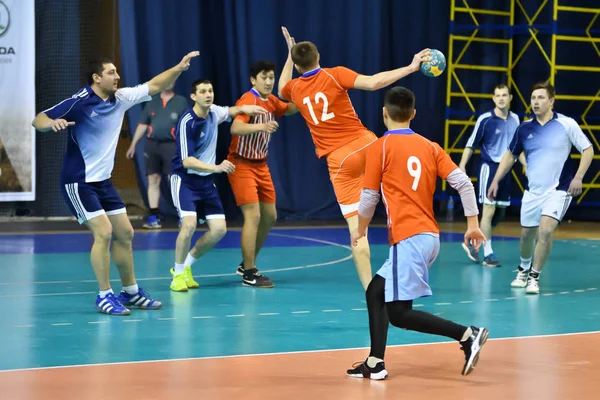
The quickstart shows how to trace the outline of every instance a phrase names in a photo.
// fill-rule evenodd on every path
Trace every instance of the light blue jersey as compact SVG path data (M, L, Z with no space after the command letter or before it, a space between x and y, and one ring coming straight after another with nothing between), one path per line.
M592 145L574 119L555 112L552 119L542 126L535 118L522 123L517 130L509 149L514 156L518 156L521 152L525 152L527 164L528 191L535 195L541 195L554 190L567 191L573 176L569 158L573 144L580 153Z
M43 112L51 119L64 119L69 122L76 123L68 128L69 134L66 153L61 173L61 184L85 182L100 182L110 178L113 169L117 144L121 129L125 112L133 106L139 103L151 100L148 83L131 88L121 88L112 96L107 99L102 99L94 93L91 87L87 85L70 98Z

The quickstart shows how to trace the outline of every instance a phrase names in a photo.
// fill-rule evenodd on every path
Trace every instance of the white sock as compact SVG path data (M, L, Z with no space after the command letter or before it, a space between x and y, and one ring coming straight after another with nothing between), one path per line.
M101 298L105 298L108 294L114 294L112 288L107 290L101 291L99 291L99 295Z
M187 266L191 266L198 260L192 256L190 251L187 256L184 262L184 265Z
M492 246L491 242L492 242L491 238L489 241L488 239L484 246L484 257L487 257L488 255L493 253Z
M130 295L137 294L139 290L138 284L133 284L135 285L127 286L123 286L123 290Z
M174 269L174 273L176 274L180 274L184 271L185 267L183 266L186 264L179 264L175 263Z
M473 332L471 328L472 327L468 327L460 341L461 342L463 342L469 339L469 338L473 333Z
M520 267L524 270L529 270L531 267L532 258L527 259L521 258L519 259L521 260Z
M375 357L369 356L367 360L367 366L371 368L374 368L379 362L383 362L383 360Z

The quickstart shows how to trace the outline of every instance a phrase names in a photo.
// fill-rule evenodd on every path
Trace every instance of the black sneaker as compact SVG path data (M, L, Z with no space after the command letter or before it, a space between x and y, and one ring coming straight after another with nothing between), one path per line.
M244 286L248 286L260 288L270 288L274 287L273 282L267 277L260 274L256 268L249 270L244 270L242 278L242 282Z
M387 378L388 374L385 368L385 365L383 361L377 363L374 368L369 367L366 360L363 362L358 362L354 364L352 369L347 370L347 375L351 377L360 378L367 378L373 380L382 380Z
M236 271L236 275L243 277L245 271L244 268L243 263L240 263Z
M462 345L461 349L465 354L465 358L466 360L461 374L465 376L470 374L476 366L478 362L480 353L483 346L487 340L490 331L486 328L477 328L471 325L472 332L471 336L466 340L459 343Z

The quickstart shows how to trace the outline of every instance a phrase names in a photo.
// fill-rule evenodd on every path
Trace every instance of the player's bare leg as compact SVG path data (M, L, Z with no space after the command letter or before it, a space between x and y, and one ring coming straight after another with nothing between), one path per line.
M213 248L225 235L227 231L226 220L222 218L220 219L210 219L206 221L209 230L198 239L190 251L190 253L196 260Z
M110 244L112 236L112 226L107 216L103 214L84 222L93 234L94 240L90 254L90 260L98 285L100 291L106 291L111 289L110 278Z
M123 214L112 215L108 217L113 227L113 234L112 257L118 269L123 286L130 286L136 284L134 272L132 242L134 234L134 230L126 214L122 213Z
M536 233L537 233L538 229L537 227L523 227L521 231L520 244L520 263L516 278L511 283L511 287L520 288L526 287L531 266L532 258L534 253Z
M142 309L155 310L161 308L162 303L153 299L139 287L135 279L133 257L132 242L134 234L134 230L126 213L122 213L114 215L107 216L113 228L112 258L118 269L121 279L123 287L117 298L122 305L126 307L137 307Z
M480 228L482 232L488 241L492 238L492 219L494 215L495 211L495 205L484 204L483 207L481 219L480 224Z
M558 221L552 217L542 216L538 230L538 240L534 252L533 269L534 271L541 272L544 266L548 256L552 248L553 234L558 225Z
M242 276L242 281L245 286L264 288L270 288L274 287L273 282L267 277L259 273L256 264L256 258L277 218L275 204L272 204L260 202L243 205L241 207L244 218L244 224L242 230L242 234L241 243L243 259L243 265L238 268L237 273Z
M151 209L154 209L159 207L160 194L161 174L151 174L147 176L148 180L148 202Z
M158 219L157 211L159 207L160 195L161 174L151 174L147 176L148 182L148 187L147 191L149 207L152 215L149 215L146 222L144 223L143 227L149 229L156 229L161 228L160 222Z
M538 230L538 240L535 247L532 268L529 274L526 290L526 294L539 294L539 276L552 249L553 233L560 222L553 218L546 216L542 216Z
M498 267L500 264L493 251L492 244L492 238L494 226L496 225L496 220L494 217L497 213L500 218L503 215L502 210L498 211L495 205L485 204L483 206L482 215L480 223L480 228L487 240L483 248L484 254L483 265L487 267Z
M244 269L251 269L256 268L255 264L255 260L257 253L258 232L261 219L261 212L259 202L254 203L244 204L240 206L243 215L244 221L241 233L241 247Z
M359 278L366 292L368 286L372 279L372 273L370 259L370 249L367 235L359 240L357 246L352 246L352 254ZM358 227L358 215L350 216L346 220L350 233L359 228Z
M277 220L277 212L275 203L270 203L260 202L260 212L261 216L256 239L256 243L255 258L256 259L266 240L270 231L275 224Z

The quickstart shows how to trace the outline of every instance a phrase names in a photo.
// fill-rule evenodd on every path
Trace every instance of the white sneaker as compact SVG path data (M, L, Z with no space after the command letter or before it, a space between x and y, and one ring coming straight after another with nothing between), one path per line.
M511 287L518 288L524 288L527 286L528 280L529 270L523 270L519 265L516 278L511 282Z
M539 282L539 275L538 277L534 277L530 275L529 275L526 288L526 294L538 294L540 293Z

